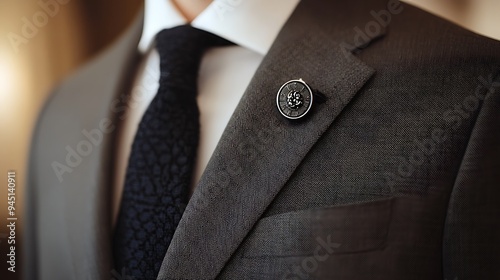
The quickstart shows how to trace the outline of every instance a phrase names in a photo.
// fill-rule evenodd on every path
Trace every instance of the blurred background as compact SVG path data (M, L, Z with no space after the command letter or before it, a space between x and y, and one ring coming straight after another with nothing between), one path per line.
M34 20L38 12L44 11L38 0L0 0L0 175L0 261L0 280L20 279L22 263L20 258L23 216L24 188L28 155L32 132L39 112L54 85L66 77L108 45L129 25L141 9L144 1L140 0L119 1L115 0L59 0L59 10L48 16L46 21L42 16ZM16 227L16 273L8 272L6 260L7 248L7 229L6 225L7 211L7 173L10 169L16 171L16 215L18 219ZM31 22L38 19L38 32L25 43L12 44L12 41L19 42L13 33L21 36L25 18ZM53 1L41 0L47 3Z
M119 1L115 0L100 1L96 0L57 0L60 7L48 15L39 2L51 2L56 0L0 0L0 172L2 177L0 187L0 279L20 279L22 266L20 257L23 226L23 200L27 161L31 136L39 111L51 90L56 84L115 40L129 25L140 11L144 0ZM480 34L500 40L500 0L405 0L432 13L439 15ZM16 195L16 215L18 219L16 230L16 248L17 254L16 273L8 272L6 263L7 243L7 176L7 171L15 171L17 180ZM39 26L30 39L19 39L26 21L37 20ZM46 17L41 16L41 12L45 13Z

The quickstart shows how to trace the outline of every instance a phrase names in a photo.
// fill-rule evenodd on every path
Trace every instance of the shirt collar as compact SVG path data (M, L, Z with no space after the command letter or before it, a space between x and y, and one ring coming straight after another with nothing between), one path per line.
M269 49L283 26L299 2L299 0L214 0L191 24L195 27L213 33L239 45L261 54L265 55ZM139 45L139 50L144 53L151 45L157 33L166 28L170 28L188 23L170 0L145 0L145 18L142 36Z

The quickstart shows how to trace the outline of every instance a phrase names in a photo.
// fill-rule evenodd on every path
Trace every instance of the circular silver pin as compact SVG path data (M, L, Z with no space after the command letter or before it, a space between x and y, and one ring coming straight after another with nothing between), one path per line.
M312 106L313 102L313 92L309 86L301 78L296 80L291 80L282 85L277 94L276 101L277 106L280 113L285 117L289 119L299 119L303 117L308 113Z

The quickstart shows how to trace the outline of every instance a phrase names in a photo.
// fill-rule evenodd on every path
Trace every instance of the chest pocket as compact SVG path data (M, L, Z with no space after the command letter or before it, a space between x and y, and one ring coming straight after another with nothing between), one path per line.
M389 198L368 202L333 206L324 208L304 210L279 214L263 218L256 225L243 244L242 253L242 258L283 257L306 256L316 254L320 249L330 254L348 254L383 249L386 244L391 217L393 198Z

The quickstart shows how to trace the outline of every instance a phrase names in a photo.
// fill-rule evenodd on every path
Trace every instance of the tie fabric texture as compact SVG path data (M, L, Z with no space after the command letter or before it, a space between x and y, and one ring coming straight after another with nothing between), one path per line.
M136 279L156 279L164 257L189 198L189 191L199 138L199 113L196 101L197 87L197 77L202 56L205 50L210 47L228 45L229 42L215 35L188 25L163 30L157 35L156 46L160 54L160 83L158 92L147 109L139 125L133 144L128 164L120 211L114 235L113 248L116 270L125 272Z

